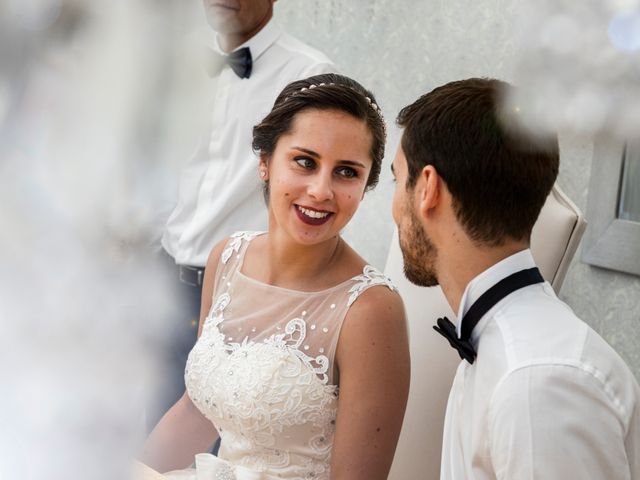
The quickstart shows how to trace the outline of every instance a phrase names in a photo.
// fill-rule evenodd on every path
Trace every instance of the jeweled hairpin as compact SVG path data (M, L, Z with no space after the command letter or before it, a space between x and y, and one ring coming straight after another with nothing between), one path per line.
M319 84L311 84L307 87L302 87L297 93L301 93L306 91L312 89L325 86L335 86L335 83L321 83ZM372 101L370 97L365 96L365 98L373 110L383 119L383 116L381 111L377 104ZM357 92L354 88L353 90Z

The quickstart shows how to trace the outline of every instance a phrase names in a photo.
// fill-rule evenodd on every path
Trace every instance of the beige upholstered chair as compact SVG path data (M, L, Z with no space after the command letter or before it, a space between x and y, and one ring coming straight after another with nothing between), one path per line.
M405 303L409 324L412 367L410 394L403 427L389 478L393 480L438 480L444 415L449 391L460 358L444 339L431 328L439 316L453 317L453 313L439 287L428 288L418 287L408 282L403 274L402 257L396 233L393 238L385 270L398 287ZM558 187L554 187L546 202L533 230L531 242L532 253L544 277L558 293L586 225L583 215Z

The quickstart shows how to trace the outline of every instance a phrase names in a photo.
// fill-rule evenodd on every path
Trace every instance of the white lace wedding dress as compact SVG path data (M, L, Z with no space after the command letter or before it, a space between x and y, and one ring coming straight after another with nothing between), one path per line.
M196 469L166 474L171 479L223 480L232 479L328 479L337 408L338 388L333 381L334 356L342 322L348 309L364 290L379 285L394 288L384 275L371 266L365 267L363 273L331 288L318 292L302 292L265 284L244 275L241 270L244 256L256 232L241 232L233 235L222 254L215 278L213 305L205 321L201 335L189 356L185 373L187 391L193 402L216 427L222 437L218 458L208 454L196 455Z

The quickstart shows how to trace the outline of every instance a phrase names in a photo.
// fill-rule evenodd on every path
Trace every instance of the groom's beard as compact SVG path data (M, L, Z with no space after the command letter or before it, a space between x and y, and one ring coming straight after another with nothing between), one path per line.
M399 240L404 262L404 274L409 281L417 285L429 287L438 285L438 281L435 269L435 261L437 257L437 250L424 231L412 209L407 205L404 210L405 215L409 218L409 225L406 229L399 228Z

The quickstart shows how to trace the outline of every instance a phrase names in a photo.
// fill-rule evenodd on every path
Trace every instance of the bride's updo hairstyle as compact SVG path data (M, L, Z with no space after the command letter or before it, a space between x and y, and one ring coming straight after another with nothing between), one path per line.
M373 189L378 182L385 147L386 133L384 120L372 93L357 82L347 77L334 73L317 75L293 82L287 85L278 96L270 113L257 125L253 128L253 140L252 145L254 152L262 157L270 158L275 150L279 138L290 131L293 120L297 114L309 109L332 110L343 112L365 122L372 136L371 154L372 166L366 185L367 190Z

